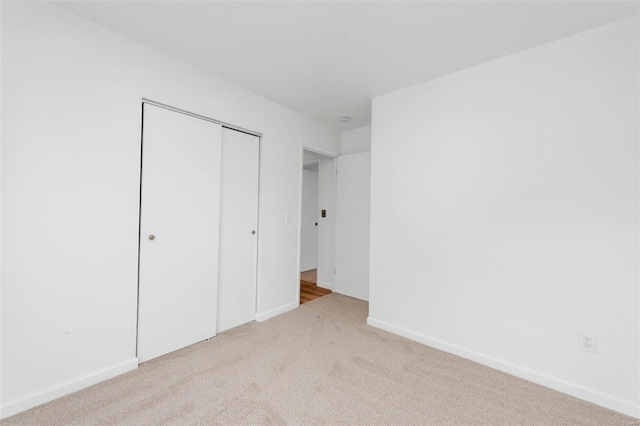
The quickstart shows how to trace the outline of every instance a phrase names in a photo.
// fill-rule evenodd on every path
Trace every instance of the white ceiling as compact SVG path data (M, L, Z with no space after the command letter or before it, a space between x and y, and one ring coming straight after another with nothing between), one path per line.
M371 98L639 13L638 2L479 1L371 2L302 1L296 2L140 1L60 1L58 5L272 100L337 129L346 130L371 124ZM345 115L353 118L349 124L341 124L338 119Z

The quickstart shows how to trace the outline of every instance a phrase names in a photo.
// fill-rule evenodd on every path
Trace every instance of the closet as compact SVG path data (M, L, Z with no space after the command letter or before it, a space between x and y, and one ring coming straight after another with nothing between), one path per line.
M144 102L143 117L140 211L137 358L143 362L212 337L217 333L255 319L257 242L259 137L223 127L220 123L191 114Z

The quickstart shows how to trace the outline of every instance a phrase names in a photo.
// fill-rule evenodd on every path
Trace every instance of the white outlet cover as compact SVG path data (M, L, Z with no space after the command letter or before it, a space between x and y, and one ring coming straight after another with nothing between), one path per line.
M593 353L597 353L597 334L585 332L580 330L579 335L579 349L589 352Z

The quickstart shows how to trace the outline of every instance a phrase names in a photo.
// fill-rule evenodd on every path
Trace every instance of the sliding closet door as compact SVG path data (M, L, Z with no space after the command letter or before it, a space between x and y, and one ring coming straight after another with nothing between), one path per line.
M259 137L224 128L222 132L222 180L221 193L220 226L219 286L218 297L218 332L232 328L255 319L256 305L256 286L258 203L259 155Z
M221 163L221 125L151 105L144 104L140 236L138 338L137 357L143 362L216 335Z

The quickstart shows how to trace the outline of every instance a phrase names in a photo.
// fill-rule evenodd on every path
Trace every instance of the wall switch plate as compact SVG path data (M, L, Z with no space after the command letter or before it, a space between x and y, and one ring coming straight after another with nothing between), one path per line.
M579 349L583 350L588 352L597 353L597 336L596 334L579 331Z
M285 224L290 224L292 222L292 218L290 213L285 213Z

